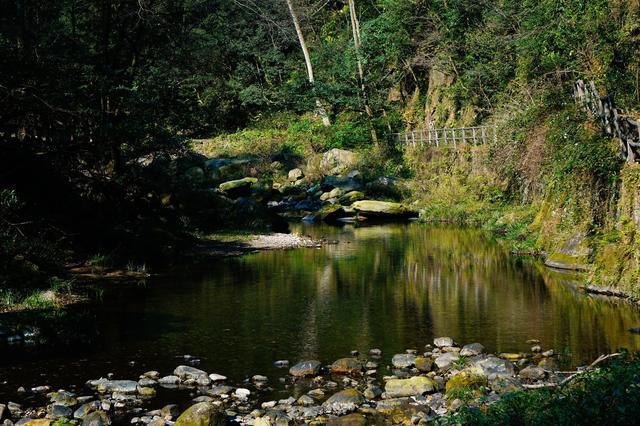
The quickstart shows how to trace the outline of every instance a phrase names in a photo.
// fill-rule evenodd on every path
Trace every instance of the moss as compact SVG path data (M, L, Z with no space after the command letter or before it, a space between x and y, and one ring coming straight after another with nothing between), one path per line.
M482 373L471 370L464 370L459 373L451 377L447 383L445 388L447 397L451 399L457 398L466 401L470 399L479 397L483 394L483 390L488 384L487 377Z

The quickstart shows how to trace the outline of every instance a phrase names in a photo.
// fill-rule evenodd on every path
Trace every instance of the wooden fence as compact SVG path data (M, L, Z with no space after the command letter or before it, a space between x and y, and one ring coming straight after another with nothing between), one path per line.
M582 80L577 80L574 85L574 97L577 103L586 111L590 113L598 122L604 133L619 140L621 149L621 154L624 159L629 162L633 162L640 161L640 120L624 114L614 106L613 99L609 96L601 97L592 80L588 85Z
M490 126L482 126L480 127L447 128L416 130L399 133L393 135L396 142L406 147L416 147L433 146L437 147L446 146L450 146L457 147L458 144L464 144L479 145L488 143L496 140L497 136L496 127Z

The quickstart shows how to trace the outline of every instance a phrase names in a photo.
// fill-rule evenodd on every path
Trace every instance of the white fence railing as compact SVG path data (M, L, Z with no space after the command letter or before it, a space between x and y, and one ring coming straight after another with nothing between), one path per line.
M433 146L437 147L444 146L452 146L456 147L459 144L464 144L479 145L488 143L497 139L497 131L495 126L480 126L479 127L447 128L416 130L393 134L395 141L406 147L416 147Z

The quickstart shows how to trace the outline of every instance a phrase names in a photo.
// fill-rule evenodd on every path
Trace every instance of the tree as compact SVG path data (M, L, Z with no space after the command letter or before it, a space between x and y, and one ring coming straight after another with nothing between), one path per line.
M310 56L304 36L298 18L291 0L286 0L287 5L297 34L301 49L302 49L306 65L309 83L313 86L315 85L315 80ZM325 108L320 100L316 96L316 106L318 114L320 115L325 126L329 126L331 124Z
M360 88L364 106L366 112L371 133L372 141L377 145L378 141L376 131L373 122L373 116L371 108L369 104L368 96L365 84L364 72L360 50L361 45L360 34L360 27L356 12L354 0L349 0L349 6L350 18L353 35L354 47L358 69Z

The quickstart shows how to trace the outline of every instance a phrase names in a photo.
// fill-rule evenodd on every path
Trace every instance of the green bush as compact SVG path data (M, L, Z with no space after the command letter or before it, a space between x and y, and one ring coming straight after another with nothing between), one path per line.
M437 425L463 424L482 425L542 425L557 424L566 425L599 424L605 425L622 424L635 424L640 415L640 361L637 356L624 353L621 358L611 360L607 365L601 366L593 371L580 375L565 385L557 388L519 391L506 395L496 403L478 408L464 407L461 412L438 420Z

